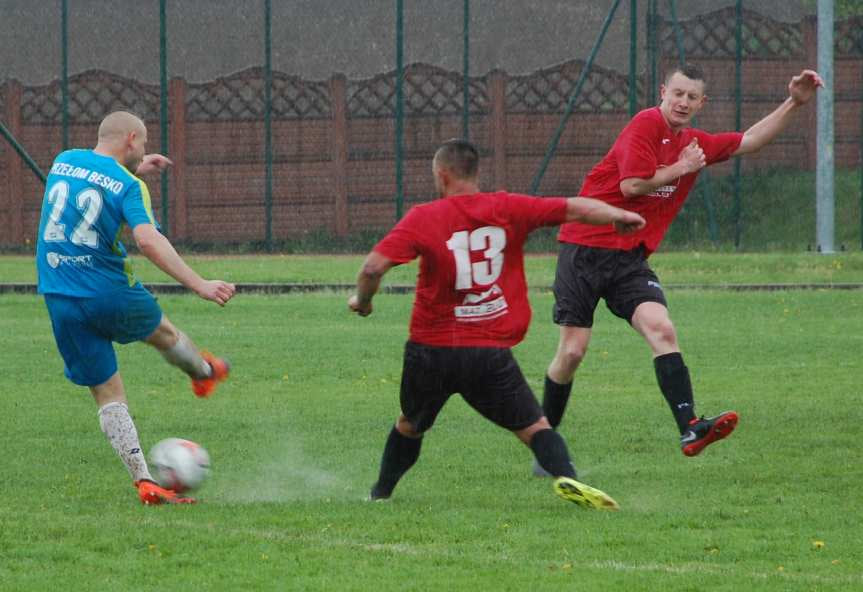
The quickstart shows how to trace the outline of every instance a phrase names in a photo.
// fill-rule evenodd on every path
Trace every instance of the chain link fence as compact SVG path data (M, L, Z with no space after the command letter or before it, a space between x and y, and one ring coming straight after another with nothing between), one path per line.
M363 19L363 7L344 1L339 17L307 7L302 23L285 6L249 0L236 4L247 27L242 46L231 35L231 23L219 21L217 30L188 33L189 11L228 10L227 3L161 2L163 10L145 14L139 4L127 18L147 20L146 31L154 40L162 30L164 44L147 43L140 77L99 67L105 54L76 55L76 40L89 29L86 14L58 12L55 24L72 33L66 46L49 48L72 62L58 79L48 66L26 70L27 47L7 56L24 64L0 81L0 116L6 128L44 171L63 146L91 147L99 120L114 109L130 110L148 122L151 152L166 148L175 165L161 184L149 179L156 211L173 241L221 248L239 244L272 249L312 238L323 249L343 248L386 229L408 206L433 198L429 159L437 145L446 138L468 135L482 150L482 186L548 195L575 195L587 171L604 155L635 109L656 105L664 72L684 59L698 63L706 72L709 100L697 124L708 131L744 129L768 113L786 97L788 79L805 67L816 67L816 21L812 15L768 10L792 3L684 3L689 12L677 15L675 2L597 2L579 19L565 24L580 43L524 22L525 34L490 34L490 17L519 19L518 3L446 0L406 6L403 30L398 27L401 1L375 8L379 31L355 42L393 48L374 59L336 50L351 18ZM710 168L669 233L669 246L716 245L771 249L758 235L772 206L781 207L787 192L811 181L816 162L814 108L801 111L795 125L758 155ZM850 181L860 172L863 108L863 17L851 16L835 22L835 59L836 163ZM6 142L0 149L0 224L6 229L0 245L16 249L33 240L43 186ZM859 230L861 192L840 183L840 216L854 220L838 239L849 244ZM302 47L277 33L287 21L316 32L324 43ZM424 23L438 46L408 53L408 64L385 63L401 47L410 49ZM245 67L211 76L227 58L219 44L248 48ZM533 12L553 32L555 21L577 9L549 1ZM278 69L304 52L315 52L318 76ZM813 229L801 223L781 246L801 247L812 242ZM614 24L591 62L585 41L594 43L602 18ZM31 26L23 11L12 12L1 27ZM522 72L514 69L541 63L544 47L559 60ZM116 10L110 26L120 31L136 25L122 22L124 12ZM341 56L327 73L325 52ZM569 112L558 142L549 141ZM434 20L444 6L448 19ZM81 2L95 10L104 2ZM164 71L169 63L183 75ZM164 64L157 79L153 64Z

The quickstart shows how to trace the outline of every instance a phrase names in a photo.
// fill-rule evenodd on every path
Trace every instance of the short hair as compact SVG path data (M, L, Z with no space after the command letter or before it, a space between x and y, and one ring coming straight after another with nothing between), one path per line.
M471 179L476 177L478 173L479 161L479 154L475 146L466 140L460 139L450 139L442 144L435 153L434 160L439 166L447 169L456 177L462 179Z
M665 79L666 86L675 73L680 73L690 79L703 82L706 88L706 82L703 70L697 65L690 63L686 63L669 70Z

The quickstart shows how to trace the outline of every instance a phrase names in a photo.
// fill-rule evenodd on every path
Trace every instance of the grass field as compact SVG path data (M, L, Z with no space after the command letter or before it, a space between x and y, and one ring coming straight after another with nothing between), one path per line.
M388 503L364 503L397 407L397 392L411 296L380 295L373 315L365 320L346 313L345 294L332 292L284 296L240 295L223 310L190 296L160 296L164 311L202 345L231 358L235 372L210 401L195 400L184 377L143 344L118 347L121 368L144 448L169 435L191 438L207 446L215 468L195 507L140 507L124 469L101 434L90 395L64 380L42 300L32 295L0 295L0 442L4 454L0 466L0 590L526 590L860 590L863 586L860 534L863 523L863 474L860 467L863 300L859 291L791 291L752 293L670 289L667 293L702 413L735 408L742 418L736 434L691 460L680 455L673 420L657 389L647 349L628 327L600 308L590 352L577 378L574 401L561 427L583 480L609 492L623 507L619 513L589 512L556 499L548 481L531 478L529 450L454 398L426 438L421 458ZM654 264L664 282L861 281L861 256L711 257L658 256ZM200 260L207 273L240 281L351 281L361 258ZM535 324L515 353L536 392L558 337L549 317L551 294L535 292ZM528 276L547 285L553 260L538 257L528 262ZM1 259L0 281L27 281L17 260ZM407 268L393 283L409 283L413 272Z

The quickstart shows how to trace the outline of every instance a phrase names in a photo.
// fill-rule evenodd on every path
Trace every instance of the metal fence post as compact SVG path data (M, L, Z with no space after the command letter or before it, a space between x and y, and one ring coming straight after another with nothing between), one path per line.
M675 0L668 0L668 5L671 16L676 45L677 46L679 59L681 65L685 64L686 60L683 39L676 13L676 4Z
M273 174L272 120L272 59L271 20L271 0L265 0L264 29L265 27L265 44L264 95L265 161L265 240L267 250L272 250L272 243Z
M858 147L859 167L858 171L860 176L860 193L859 197L860 213L861 249L863 249L863 86L861 86L860 97L860 133L858 136ZM863 80L863 27L858 29L858 54L861 59L860 65L861 69L861 80Z
M68 75L68 0L62 0L61 5L61 100L62 122L62 150L67 150L69 146L69 100Z
M469 23L470 13L470 0L464 0L463 21L463 102L462 125L462 136L464 140L469 140L469 102L470 98L469 83L469 33L470 27Z
M834 108L834 88L835 84L833 63L834 59L834 0L818 0L817 27L818 69L826 84L816 95L817 116L817 152L816 177L816 243L819 252L826 254L835 253L835 192L834 181L835 167Z
M403 191L403 150L404 98L403 80L404 76L403 35L403 0L397 0L396 5L396 92L395 119L395 163L396 185L396 220L400 220L402 216L404 198Z
M536 195L537 190L557 147L568 120L571 115L578 97L607 31L621 0L615 0L604 22L599 35L586 62L581 71L579 78L569 99L564 113L558 126L550 141L542 162L531 184L529 192Z
M637 39L637 0L630 0L630 36L629 59L629 116L633 117L636 113L638 105L637 102Z
M743 16L742 11L742 0L737 0L735 7L735 130L741 132L742 122L742 31ZM742 198L741 175L741 157L735 157L733 166L734 172L733 184L734 190L734 212L733 216L735 225L734 244L736 249L740 249L742 229Z
M647 41L649 61L649 87L647 91L646 103L649 105L654 105L656 101L656 94L658 86L657 73L658 49L658 26L659 20L657 14L657 0L648 0L647 17Z
M163 155L168 155L169 149L168 126L168 92L167 69L167 41L166 0L160 0L159 6L160 36L159 42L160 48L160 129L161 151ZM169 236L169 198L168 175L162 172L160 176L161 202L162 217L161 215L162 232Z

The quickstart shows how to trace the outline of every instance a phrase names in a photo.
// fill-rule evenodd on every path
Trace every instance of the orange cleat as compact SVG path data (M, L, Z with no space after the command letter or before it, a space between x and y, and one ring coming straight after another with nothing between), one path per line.
M211 365L211 376L201 379L192 379L192 388L194 393L197 397L204 398L209 397L214 391L219 382L223 381L228 377L230 370L230 365L228 361L217 357L206 351L202 351L201 356Z
M196 503L196 499L191 497L182 496L171 490L163 488L153 481L145 479L134 482L141 502L145 505L178 504L191 504Z

